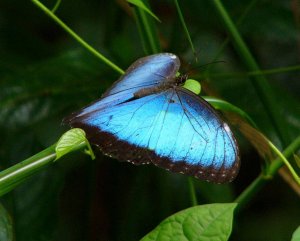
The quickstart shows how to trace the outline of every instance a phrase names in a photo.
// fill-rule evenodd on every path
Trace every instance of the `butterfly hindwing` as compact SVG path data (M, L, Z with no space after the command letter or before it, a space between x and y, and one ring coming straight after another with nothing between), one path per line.
M189 161L196 164L198 159L199 164L205 168L200 169L194 175L201 178L220 183L231 181L234 179L238 172L240 164L238 149L236 141L229 127L220 117L213 107L203 99L191 92L179 86L176 91L180 100L183 109L195 133L196 139L203 140L204 138L204 145L202 145L198 142L195 143L195 148L191 152Z

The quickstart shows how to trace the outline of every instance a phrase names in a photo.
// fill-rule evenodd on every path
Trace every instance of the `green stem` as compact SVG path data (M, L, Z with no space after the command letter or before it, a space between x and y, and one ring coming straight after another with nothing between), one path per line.
M140 14L137 7L134 7L134 9L133 13L137 26L138 30L141 40L145 54L150 54L151 52L150 48L150 44L148 43L147 38L145 32L142 27L141 18Z
M240 116L255 128L257 129L257 125L255 123L248 114L241 109L235 106L230 103L223 100L218 99L213 97L207 96L200 96L204 99L211 104L214 108L219 110L232 112L235 113Z
M189 189L190 195L192 206L196 206L198 203L196 195L195 190L194 182L192 177L188 177L188 178Z
M272 69L257 71L251 71L243 73L223 73L209 74L210 77L218 78L222 78L231 77L229 78L236 77L240 77L262 75L267 75L278 74L287 72L298 71L300 70L300 65L296 65L294 66L282 67L280 68ZM196 77L194 78L197 78L197 74Z
M238 196L234 202L240 203L239 204L237 208L238 211L244 208L247 204L261 189L269 180L271 180L278 171L283 165L284 164L280 157L279 157L272 161L270 165L265 172L265 174L260 174L243 192ZM294 152L300 148L300 137L299 135L283 152L283 156L284 154L285 158L289 158Z
M277 154L280 159L281 159L282 163L284 163L289 170L296 182L300 185L300 181L299 177L295 171L292 166L282 153L281 153L271 141L267 140L268 143L272 150Z
M238 26L243 22L245 18L248 14L250 11L254 6L258 0L252 0L247 6L242 15L241 15L237 21L237 26ZM226 38L221 45L217 53L214 57L211 62L214 62L220 57L228 43L229 43L230 39L231 38L227 37ZM205 72L205 74L208 73L209 69L214 65L210 65Z
M46 149L27 159L1 172L0 173L0 196L1 196L10 191L20 183L26 179L26 178L47 165L55 160L56 156L55 149L55 145L52 145Z
M236 209L235 211L238 212L244 208L250 200L254 199L253 198L262 188L268 181L268 178L262 174L260 174L242 193L233 201L239 204Z
M56 3L51 11L54 13L55 13L60 5L61 1L62 0L57 0Z
M270 85L268 83L266 78L261 75L256 75L251 81L255 89L263 104L272 124L280 139L285 147L289 141L289 138L285 130L286 126L282 118L278 113L277 104L273 96ZM256 61L249 50L230 17L220 0L213 0L214 5L216 8L218 13L222 19L228 31L229 32L235 48L244 62L248 69L252 71L260 71L259 67Z
M153 30L149 22L149 21L148 17L143 9L138 8L138 10L142 23L143 24L146 37L147 41L148 40L150 48L152 53L158 53L159 51L159 47L158 47L156 42L154 38L154 35Z
M178 0L174 0L175 5L178 13L179 17L180 20L184 30L187 38L192 50L194 55L196 59L197 62L197 58L195 49L190 36L188 29L184 20L184 18L179 5Z
M4 170L0 172L0 196L4 195L13 189L35 173L41 170L41 169L54 162L56 158L56 154L55 150L56 144L51 146L31 157ZM86 143L82 142L76 146L73 150L81 150L86 147Z
M113 69L120 74L124 74L124 71L100 53L86 42L70 28L61 20L50 10L47 7L37 0L32 0L33 3L39 8L47 15L51 18L68 33L77 41L84 47L103 62L109 66Z
M300 136L298 136L282 153L285 157L286 158L288 158L295 152L300 148ZM267 173L268 175L272 175L272 176L277 173L277 172L284 164L282 160L278 157L275 161L273 161L269 167L268 166Z

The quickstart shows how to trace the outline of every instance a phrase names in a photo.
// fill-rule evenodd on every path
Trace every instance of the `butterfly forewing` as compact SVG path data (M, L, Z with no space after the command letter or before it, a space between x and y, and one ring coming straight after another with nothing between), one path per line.
M65 119L64 122L72 122L72 118L76 118L94 111L99 111L102 109L110 107L126 101L134 97L134 93L146 88L158 86L163 82L167 80L171 80L175 81L174 77L176 74L180 66L180 62L177 56L173 54L169 53L164 53L160 54L154 55L149 56L139 59L132 64L121 78L113 84L111 88L109 89L103 94L101 99L93 103L87 107L78 112L74 113Z
M122 92L127 92L134 93L144 88L158 86L163 82L167 80L171 80L175 81L174 77L179 69L180 65L180 61L176 55L168 53L162 53L141 58L136 61L129 67L125 73L119 80L115 82L111 88L104 93L103 97L110 96Z

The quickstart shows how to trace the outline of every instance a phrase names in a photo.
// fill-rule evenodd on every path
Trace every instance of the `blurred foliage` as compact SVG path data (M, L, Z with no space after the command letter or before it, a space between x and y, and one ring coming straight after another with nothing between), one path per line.
M190 206L187 177L170 173L150 165L138 167L108 158L96 151L97 159L93 161L82 155L74 154L44 170L1 199L6 211L0 205L1 235L10 235L12 222L16 241L81 240L138 240L164 219L174 213ZM118 78L117 74L81 47L29 1L1 0L0 5L0 164L1 170L30 156L54 143L67 128L60 125L63 117L95 100ZM95 1L63 0L56 14L81 36L109 59L124 69L138 58L145 55L131 7L124 0L110 1ZM256 3L239 26L239 30L262 69L276 68L299 64L300 48L300 7L297 1L263 0ZM299 198L280 177L273 180L252 200L251 204L236 217L231 240L289 240L299 224ZM186 0L179 2L196 50L200 53L197 66L211 62L227 35L222 23L209 1ZM230 77L201 79L206 94L223 98L247 112L265 134L280 147L284 148L273 129L254 88L246 77ZM246 139L238 135L242 156L242 165L239 177L230 185L217 185L195 180L199 204L214 202L230 202L259 174L262 161ZM189 69L194 57L178 18L173 1L150 1L151 8L163 23L156 23L162 49L176 54L182 59L182 72ZM268 76L278 107L278 116L284 119L286 131L291 141L300 133L300 92L299 71ZM230 43L220 58L227 63L213 65L209 73L243 72L247 71ZM249 0L236 1L228 0L223 2L235 22L242 15ZM55 1L43 1L48 7L55 6Z
M3 205L0 204L0 240L13 240L13 234L12 221L9 215L3 206Z

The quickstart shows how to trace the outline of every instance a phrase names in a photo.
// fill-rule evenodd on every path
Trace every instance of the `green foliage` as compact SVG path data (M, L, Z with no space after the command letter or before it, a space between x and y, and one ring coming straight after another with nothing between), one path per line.
M3 206L3 205L0 204L0 240L7 241L13 241L13 231L12 222L11 218L8 213Z
M0 241L94 240L138 240L160 223L149 235L161 230L170 235L174 230L164 230L166 223L160 221L172 219L179 210L194 210L200 207L211 207L215 204L203 205L186 209L196 202L200 204L224 202L231 203L235 200L239 203L231 240L269 240L278 241L290 239L294 230L293 241L298 237L299 215L299 188L291 181L286 182L276 174L283 163L278 159L270 163L263 161L245 138L236 131L241 152L242 166L238 177L232 184L218 185L190 179L182 175L175 175L150 165L135 167L127 163L121 163L97 153L95 162L78 152L62 156L58 162L53 162L56 156L54 144L68 128L61 125L61 120L72 112L97 99L120 75L137 58L157 52L172 52L180 57L182 64L180 72L184 73L195 58L195 52L199 53L197 66L220 60L227 63L212 64L204 71L193 70L189 75L201 83L203 94L218 97L206 99L220 109L232 111L255 123L264 134L283 151L285 157L297 157L290 159L296 172L298 159L300 121L299 96L299 69L297 15L299 9L288 1L232 1L198 1L194 0L178 1L134 1L134 7L125 1L69 1L41 1L49 8L42 11L34 5L37 1L21 1L13 5L10 0L3 0L0 9L0 87L0 191L2 195L0 209ZM179 226L190 232L197 228L203 216L193 211L186 217L196 220L197 225ZM211 231L217 233L227 225L212 226ZM153 15L160 19L161 23L157 22ZM230 208L229 203L220 206ZM200 209L205 213L212 209ZM264 176L267 171L273 175Z
M292 239L291 241L299 241L300 239L300 227L298 227L293 234Z
M201 86L199 82L195 80L191 79L187 79L185 82L183 87L189 90L198 95L200 94L201 90Z
M73 128L62 135L62 136L57 143L55 147L56 157L55 161L56 160L69 153L73 151L78 150L78 145L79 147L82 143L83 144L89 148L85 152L90 155L95 160L95 156L86 137L86 136L85 132L81 129L77 128Z
M258 127L257 126L255 123L247 113L239 108L223 100L217 99L212 97L206 96L207 97L203 97L206 101L210 103L213 107L219 110L231 112L235 113L243 118L254 127Z
M150 15L154 18L159 22L161 22L157 16L142 2L144 1L138 0L128 0L126 1L134 5L148 13Z
M222 241L227 241L231 233L232 228L233 214L234 209L237 204L231 204L211 204L193 207L179 212L169 217L162 222L157 227L140 241L153 241L176 240L185 241L183 240L195 241L199 240Z

